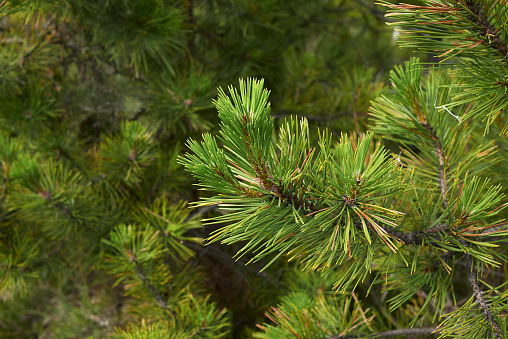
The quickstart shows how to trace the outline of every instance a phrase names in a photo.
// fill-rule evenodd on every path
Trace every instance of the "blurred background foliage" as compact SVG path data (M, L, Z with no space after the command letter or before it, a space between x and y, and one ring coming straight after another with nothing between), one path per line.
M260 274L264 261L246 267L248 257L235 261L232 256L240 246L203 245L203 240L220 225L201 226L199 219L218 213L214 208L189 210L186 202L196 201L201 194L176 160L186 150L185 141L206 131L216 134L218 118L212 101L217 95L217 87L237 84L239 78L251 77L264 78L277 125L290 115L306 116L313 128L326 127L335 134L366 131L370 101L389 91L388 72L408 57L412 50L396 48L396 36L384 17L384 9L364 0L205 0L61 0L17 0L0 2L0 338L76 338L93 337L149 338L225 337L238 338L252 335L270 307L305 309L325 318L316 305L327 305L338 313L350 306L352 318L328 325L336 331L357 324L385 329L409 322L424 299L414 299L411 305L388 314L385 306L390 295L374 293L360 303L355 295L326 299L334 278L312 274L303 275L295 264L280 260ZM370 307L375 321L364 322L362 308ZM362 287L355 293L365 295L367 287Z

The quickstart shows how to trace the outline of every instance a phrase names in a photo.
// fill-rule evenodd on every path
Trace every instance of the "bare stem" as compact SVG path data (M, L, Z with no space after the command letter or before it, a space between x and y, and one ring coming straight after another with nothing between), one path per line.
M468 269L468 279L473 291L475 298L479 304L483 311L486 320L490 325L497 339L502 339L502 336L500 328L489 306L488 301L484 297L483 292L480 287L477 280L477 270L473 262L471 254L467 253L466 257Z
M431 238L434 233L444 232L448 229L448 225L440 223L428 229L414 232L404 232L396 230L392 228L380 225L387 233L400 240L406 244L421 244L423 239L427 238Z

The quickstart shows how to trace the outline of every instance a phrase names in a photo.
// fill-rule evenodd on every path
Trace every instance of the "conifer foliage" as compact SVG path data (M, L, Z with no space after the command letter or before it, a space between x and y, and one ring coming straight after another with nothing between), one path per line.
M339 147L331 147L335 143L327 130L320 133L319 148L310 148L307 121L292 119L282 125L277 142L272 143L273 119L269 117L268 93L263 87L263 81L248 80L240 82L240 93L230 88L231 100L221 91L217 103L221 125L220 139L223 149L218 148L217 140L206 134L201 144L191 140L189 147L196 155L190 155L184 163L207 188L222 194L205 200L209 204L215 204L235 212L219 217L217 221L225 221L229 224L213 235L211 240L221 240L227 243L248 241L238 253L254 252L255 256L251 260L256 261L274 252L278 254L272 258L268 265L287 251L291 257L299 257L310 269L323 269L353 259L355 263L339 281L344 290L356 278L361 279L369 272L374 259L385 246L392 250L396 250L393 239L381 225L391 225L401 213L392 209L399 186L401 172L396 163L379 144L374 145L371 133L363 138L350 140L343 134ZM373 246L363 246L366 242Z
M0 1L0 338L374 338L379 337L508 338L506 268L508 143L505 116L508 60L508 3L498 0L426 0L404 4L384 0L377 6L362 0L285 1L217 0L128 0ZM397 50L395 39L408 48Z
M490 329L479 321L475 324L478 334L492 333L502 335L498 322L505 324L505 319L496 320L476 282L477 267L482 265L498 267L505 257L494 249L508 231L498 228L499 220L495 218L503 209L501 188L473 174L491 164L489 149L478 147L469 152L454 146L453 138L469 132L457 124L454 118L426 105L443 100L450 94L445 89L440 100L436 97L438 86L445 85L448 78L438 73L429 74L429 83L421 84L418 60L414 59L392 74L395 91L393 98L382 97L373 106L373 113L380 123L375 127L394 134L394 138L418 147L419 155L406 148L404 160L392 158L381 146L372 144L372 133L360 139L344 136L335 144L327 131L319 132L318 148L310 148L307 121L291 120L282 125L278 141L272 140L273 119L269 117L268 93L263 87L263 82L254 80L240 81L240 92L230 88L231 99L221 91L216 103L222 123L222 129L217 139L205 134L202 143L190 140L189 147L192 153L183 160L184 165L200 180L202 186L219 194L204 200L201 204L216 204L229 213L212 220L227 224L208 239L232 243L242 240L245 244L236 255L253 252L252 261L256 261L272 253L276 253L265 267L284 254L291 260L297 258L305 269L324 271L338 267L346 267L333 287L342 293L362 280L374 270L386 276L387 289L396 289L399 294L390 300L391 307L396 308L404 304L420 289L429 288L428 296L413 321L433 302L436 316L441 316L448 294L453 287L454 256L462 254L468 264L476 299L481 296ZM394 112L408 115L400 124L400 130L387 128ZM442 334L456 335L452 325L441 330ZM462 308L465 317L472 311Z
M424 65L414 58L390 72L393 92L375 99L371 110L374 132L401 144L401 153L392 157L380 146L372 144L372 134L361 138L342 136L336 144L327 131L318 131L319 139L315 148L310 146L307 121L290 119L282 125L277 142L270 137L272 124L268 114L267 93L262 90L262 82L252 80L240 81L240 92L230 89L230 100L222 91L216 104L222 123L218 140L207 135L201 144L191 140L188 147L195 153L186 157L184 164L200 181L202 186L220 194L204 200L202 204L216 204L231 213L212 220L228 223L209 238L227 243L245 242L237 256L253 252L252 262L271 254L277 253L267 265L283 254L302 263L304 270L327 270L340 267L343 271L334 287L341 293L363 281L368 273L375 274L388 290L398 291L389 302L392 310L401 307L420 290L426 290L426 299L410 324L415 324L432 303L434 320L441 323L437 331L442 337L501 338L507 337L506 302L504 284L499 287L480 283L478 276L507 262L499 247L508 233L502 218L504 196L500 186L483 177L499 159L494 157L495 147L491 142L474 140L479 123L470 119L481 114L487 128L498 118L502 134L506 131L501 116L507 101L503 90L506 62L506 31L504 25L508 7L504 1L428 1L425 6L387 4L404 29L406 45L419 47L430 52L441 51L440 57L452 61L441 68L431 68L423 78ZM444 311L449 295L454 295L454 275L462 263L472 290L470 300L449 314ZM279 317L284 317L286 306L282 306ZM283 327L282 320L271 320Z

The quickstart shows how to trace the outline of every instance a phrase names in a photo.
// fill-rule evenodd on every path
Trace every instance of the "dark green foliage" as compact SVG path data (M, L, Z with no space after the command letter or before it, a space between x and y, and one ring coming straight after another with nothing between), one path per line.
M350 338L426 334L438 329L443 337L500 338L506 334L505 236L506 146L505 130L506 4L502 1L424 1L426 6L385 4L391 16L384 18L384 8L362 0L284 1L36 0L0 1L0 337L13 338L296 338ZM402 63L412 51L396 47L397 36L384 20L402 30L403 43L438 55L444 63L431 67L415 58Z
M204 187L219 194L211 198L205 198L202 204L215 204L230 213L212 220L227 224L209 238L231 244L242 240L246 244L237 252L238 257L253 252L252 261L257 261L272 253L277 253L265 267L284 254L291 260L298 259L305 269L321 270L346 267L335 286L342 293L353 282L353 288L373 270L383 274L388 290L396 290L399 294L390 300L392 310L411 300L417 290L428 289L426 301L415 316L412 323L433 303L435 318L443 312L448 295L454 291L452 282L455 265L447 262L457 253L464 253L473 267L481 265L497 267L506 257L495 250L497 240L506 235L506 230L498 228L499 220L494 219L505 207L499 203L505 197L487 181L462 171L463 166L478 174L496 160L487 158L490 149L479 147L460 157L452 152L464 152L464 148L453 147L453 124L448 131L443 127L455 118L447 115L436 121L437 107L425 107L435 98L427 93L436 93L438 83L447 79L437 74L430 74L428 86L421 86L421 71L415 68L417 60L412 60L391 79L397 91L396 102L384 97L373 106L382 114L374 116L380 121L377 128L386 128L390 123L389 112L407 112L407 120L390 122L400 127L386 130L394 135L395 140L407 140L406 144L419 147L420 153L406 151L407 157L389 158L382 148L371 144L372 134L356 140L344 137L332 148L330 135L321 132L317 150L310 147L306 119L299 122L291 121L281 127L279 143L272 143L273 123L269 116L268 93L262 89L263 82L252 80L240 81L240 93L230 89L231 100L222 91L216 104L222 121L219 139L223 148L219 148L217 140L206 134L201 144L191 140L188 147L196 155L189 155L181 161L200 181ZM282 325L290 318L284 306L276 322L290 334L293 328Z
M269 117L267 102L268 92L262 90L263 82L247 81L240 83L240 93L231 90L231 101L221 92L217 105L221 122L220 139L225 151L218 150L216 140L206 134L202 144L191 141L189 147L197 156L190 156L183 162L206 186L221 194L206 200L206 204L218 204L220 208L236 212L217 218L217 221L232 223L211 237L228 243L245 240L249 242L237 253L252 252L257 253L251 260L256 261L274 252L278 253L267 265L284 253L289 252L290 257L302 257L309 269L320 270L353 259L353 268L340 280L343 289L361 271L363 277L370 269L373 261L382 246L387 245L395 251L393 243L378 222L389 224L402 213L390 209L393 198L399 189L400 172L395 161L390 158L380 145L372 146L372 134L360 140L350 140L343 136L339 146L332 148L332 136L327 132L322 133L318 150L309 146L307 121L290 121L282 126L278 143L272 145L273 119ZM361 227L354 224L357 219ZM368 229L376 231L372 235Z
M478 116L487 123L487 129L506 108L506 81L508 49L506 43L508 36L504 23L508 20L508 9L503 1L488 0L488 1L465 0L456 2L450 1L423 1L428 3L429 9L420 9L416 6L393 5L383 2L386 6L394 9L394 13L387 14L396 19L405 18L393 23L403 28L401 36L405 47L417 47L428 53L437 53L438 57L456 67L454 74L460 81L461 90L453 96L453 101L444 102L449 108L473 103L472 107L461 117L464 121L469 118ZM420 34L417 37L412 33L416 31ZM417 20L407 20L414 16Z
M227 337L226 325L227 315L225 309L218 310L214 304L209 302L208 298L196 299L191 296L189 303L178 309L173 319L174 322L162 321L150 324L143 322L137 326L130 325L130 328L123 330L118 329L109 337L116 339L138 339L148 338L152 339L163 338L222 338Z
M342 335L348 334L349 330L354 328L354 332L364 331L369 327L368 323L373 317L361 310L361 306L354 302L352 297L347 298L343 296L340 298L326 297L322 294L313 298L302 292L288 295L282 299L281 303L267 312L267 318L274 324L269 324L258 325L262 332L254 334L254 338L292 338L296 337L305 338L322 338L331 336L338 333Z

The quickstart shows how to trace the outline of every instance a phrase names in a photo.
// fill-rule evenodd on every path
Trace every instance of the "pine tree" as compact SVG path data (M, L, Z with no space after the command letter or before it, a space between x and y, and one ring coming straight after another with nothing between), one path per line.
M222 124L219 136L204 135L202 142L191 140L188 144L191 152L181 161L205 189L216 194L202 199L200 206L215 204L228 213L211 220L223 224L208 240L229 244L242 242L236 257L252 254L250 262L265 260L264 270L282 257L299 262L304 271L336 272L334 289L344 297L372 275L372 284L382 284L383 290L391 294L390 309L407 308L413 320L406 326L431 325L438 328L401 329L385 332L367 327L368 319L354 325L358 305L348 314L333 313L334 304L324 305L319 296L312 302L303 295L291 295L267 315L271 323L260 326L262 338L298 337L358 338L363 337L437 333L442 337L471 338L507 338L507 283L497 281L496 276L506 277L498 269L506 265L505 244L506 231L504 194L500 184L504 178L495 167L504 168L506 129L503 118L506 102L507 32L508 6L505 1L428 1L421 5L386 5L400 30L404 46L417 47L442 59L440 65L429 65L414 58L395 68L390 75L392 91L382 95L372 103L370 111L374 133L361 136L343 134L338 140L327 129L317 131L318 141L313 144L306 119L288 118L276 133L263 80L240 80L239 90L230 87L228 94L221 90L216 104ZM390 154L381 143L373 141L376 134L399 145L400 152ZM319 312L325 310L330 315L322 318ZM470 287L464 292L464 280ZM418 295L421 302L412 301Z
M28 1L0 1L0 334L7 338L228 338L335 338L386 337L439 334L443 337L500 338L506 336L505 246L505 131L503 119L506 72L506 4L502 1L426 1L425 6L385 4L385 9L361 0L297 1L98 0ZM413 49L395 49L393 27L397 28L404 44L443 59L439 66L412 59L402 64ZM239 89L217 90L236 83L241 78Z
M196 201L200 194L177 159L186 149L186 138L219 131L213 99L217 94L215 88L234 83L241 77L263 77L276 92L273 112L279 122L295 113L306 116L315 126L328 126L335 131L348 130L364 131L369 101L388 89L384 82L387 71L408 53L394 49L391 29L385 26L380 10L360 1L209 1L111 0L19 1L0 1L0 336L8 338L94 338L250 337L270 307L296 299L326 326L343 331L352 326L367 326L361 303L354 298L330 298L330 277L302 275L297 266L279 261L260 274L260 268L230 259L234 248L216 245L202 246L213 227L203 227L199 219L222 213L213 206L189 210L188 201ZM343 314L349 305L356 311L339 323L326 318L326 314ZM326 304L325 314L316 308Z

